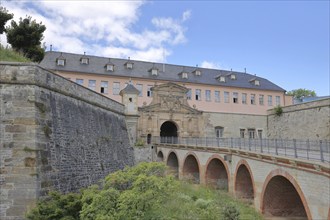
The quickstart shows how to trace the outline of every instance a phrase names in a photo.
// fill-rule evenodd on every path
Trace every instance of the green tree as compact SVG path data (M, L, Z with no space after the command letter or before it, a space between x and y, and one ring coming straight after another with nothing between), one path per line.
M292 90L286 93L289 95L292 95L294 98L299 99L304 98L302 97L307 97L312 96L310 97L315 97L316 95L315 91L306 89L301 89L302 88L298 89Z
M8 11L9 10L5 10L7 9L1 6L0 7L0 34L3 34L5 31L5 25L7 21L13 18L13 14L9 14Z
M41 22L37 24L36 20L32 20L32 17L28 16L24 19L20 18L18 25L13 19L10 26L6 28L7 38L8 43L11 44L12 48L16 51L24 54L28 58L36 62L40 62L44 56L44 50L41 46L41 42L43 39L43 34L46 29L45 24L44 26Z

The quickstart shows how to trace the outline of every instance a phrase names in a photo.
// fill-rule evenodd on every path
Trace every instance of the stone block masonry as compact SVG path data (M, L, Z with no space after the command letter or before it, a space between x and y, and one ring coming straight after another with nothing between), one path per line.
M23 219L27 210L34 206L38 198L45 195L49 190L57 190L65 193L79 190L97 182L108 174L117 170L134 164L134 158L133 149L130 145L125 121L123 105L94 92L33 64L7 63L0 62L0 219Z

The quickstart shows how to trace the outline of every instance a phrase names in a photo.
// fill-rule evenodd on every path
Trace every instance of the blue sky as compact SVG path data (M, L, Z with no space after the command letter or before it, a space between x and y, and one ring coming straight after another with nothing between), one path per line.
M48 47L52 44L54 50L77 53L86 52L91 55L117 57L151 61L193 66L197 65L205 67L238 71L244 72L244 68L250 73L270 80L288 91L299 88L314 89L319 96L329 95L329 1L131 1L21 1L2 0L0 4L16 15L13 19L17 20L27 14L44 23L47 28L44 41ZM5 36L1 36L1 43L6 43Z

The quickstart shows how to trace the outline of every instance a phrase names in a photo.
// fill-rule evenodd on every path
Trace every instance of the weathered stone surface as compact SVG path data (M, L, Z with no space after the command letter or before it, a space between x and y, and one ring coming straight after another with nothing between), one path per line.
M53 73L44 70L32 64L0 64L1 73L0 78L0 198L0 218L5 220L16 219L24 219L25 212L34 204L38 197L43 195L50 190L57 190L63 192L77 191L81 188L97 182L108 174L129 165L134 165L133 149L130 145L123 113L123 105L82 87Z

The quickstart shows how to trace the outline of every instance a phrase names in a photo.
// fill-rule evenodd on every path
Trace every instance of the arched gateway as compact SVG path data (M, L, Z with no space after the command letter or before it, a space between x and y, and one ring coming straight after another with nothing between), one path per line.
M160 132L161 142L164 143L177 143L178 131L177 127L174 122L169 121L167 121L163 123L160 128Z

